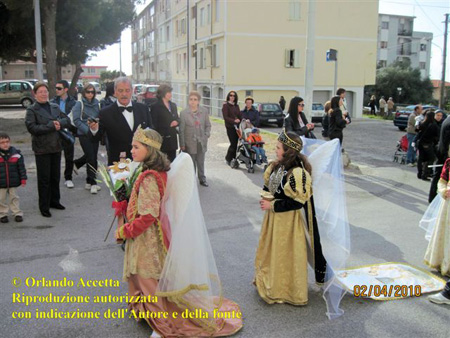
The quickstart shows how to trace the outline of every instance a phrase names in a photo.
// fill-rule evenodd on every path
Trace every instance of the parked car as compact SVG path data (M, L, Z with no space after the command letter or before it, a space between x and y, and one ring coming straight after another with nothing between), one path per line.
M142 89L145 84L134 84L132 87L133 92L132 95L132 100L135 101L137 100L137 94L141 92Z
M101 88L99 83L97 82L88 82L94 86L97 94L101 94Z
M394 125L398 127L402 131L406 129L407 127L408 119L411 113L413 112L416 105L409 105L399 110L395 113L395 116L393 121ZM435 110L439 109L438 107L431 105L423 105L423 110L431 109Z
M260 114L260 125L265 124L276 123L278 127L282 127L284 123L284 118L285 116L279 104L277 103L257 103L259 104L255 104Z
M322 103L318 103L316 102L312 104L311 117L311 122L314 123L321 123L324 112L324 107Z
M21 80L10 80L6 81L0 81L0 104L21 104L25 108L33 104L34 100L34 94L32 90L33 87L31 83Z
M137 102L143 103L147 105L151 105L152 103L156 102L157 98L156 97L156 93L159 86L160 85L143 85L140 92L137 95Z

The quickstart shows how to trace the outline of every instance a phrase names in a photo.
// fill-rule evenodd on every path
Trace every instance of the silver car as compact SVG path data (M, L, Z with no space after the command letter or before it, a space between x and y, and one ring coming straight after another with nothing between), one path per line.
M33 86L29 82L21 80L9 80L5 81L0 81L0 104L21 104L25 108L33 104L34 100L34 94L32 90Z

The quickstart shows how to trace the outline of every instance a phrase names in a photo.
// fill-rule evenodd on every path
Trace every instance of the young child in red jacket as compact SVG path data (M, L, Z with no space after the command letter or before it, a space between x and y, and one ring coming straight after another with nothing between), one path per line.
M256 164L260 165L263 162L267 163L267 159L264 148L263 147L264 142L263 141L258 128L253 128L251 133L248 136L246 141L250 144L252 149L255 151L256 155Z
M19 150L11 146L9 135L0 131L0 222L5 223L9 222L8 215L9 210L11 210L16 222L23 222L23 213L20 209L19 204L19 198L17 194L16 188L20 186L25 186L27 178L24 159Z

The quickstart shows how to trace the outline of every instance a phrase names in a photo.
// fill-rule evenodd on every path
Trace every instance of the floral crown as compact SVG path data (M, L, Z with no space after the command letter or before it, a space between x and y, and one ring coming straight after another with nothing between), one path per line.
M283 130L279 135L278 140L278 141L282 143L288 147L293 149L299 152L301 152L301 151L303 147L303 144L300 138L300 143L297 142L291 139L286 133L284 129Z
M160 150L162 144L155 140L153 140L149 138L145 135L144 129L142 129L140 125L139 125L134 134L133 140L147 145L157 149L158 150Z

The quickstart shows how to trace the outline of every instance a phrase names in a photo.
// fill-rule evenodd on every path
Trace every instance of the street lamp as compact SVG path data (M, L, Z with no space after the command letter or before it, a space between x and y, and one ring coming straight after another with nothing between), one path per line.
M398 103L400 103L400 98L402 90L402 87L397 87L398 95L398 101L397 99Z

